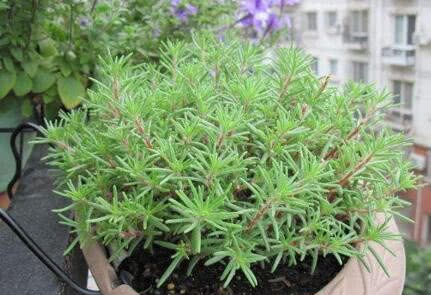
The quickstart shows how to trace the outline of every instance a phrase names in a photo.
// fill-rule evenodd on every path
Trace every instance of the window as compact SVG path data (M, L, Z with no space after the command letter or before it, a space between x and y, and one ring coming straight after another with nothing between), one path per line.
M318 75L319 73L319 61L317 57L312 57L312 62L310 66L312 71L316 74Z
M336 76L338 73L338 60L334 59L330 59L329 62L329 70L330 74Z
M368 64L364 62L354 62L352 63L353 71L353 80L357 82L368 82Z
M363 34L368 32L368 11L364 10L360 10L358 11L352 11L351 14L351 30L353 34Z
M402 109L410 111L412 110L413 92L413 83L396 80L394 80L393 83L393 92L394 96L393 101L394 103L399 105Z
M310 31L317 31L317 13L315 12L308 12L307 14L306 12L307 30Z
M326 22L327 28L335 28L337 25L337 12L335 11L328 11L326 15Z
M395 44L400 45L413 45L413 35L415 31L416 19L417 18L413 15L399 15L395 16L395 37L394 35Z
M392 101L399 106L393 109L389 112L386 120L395 124L394 129L400 131L409 129L411 125L412 121L412 114L413 88L413 83L398 80L394 80L392 83L392 88L394 96Z

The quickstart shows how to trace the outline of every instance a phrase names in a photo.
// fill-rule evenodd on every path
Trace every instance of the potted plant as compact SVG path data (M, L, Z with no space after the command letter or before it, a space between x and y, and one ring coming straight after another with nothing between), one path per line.
M59 194L71 200L71 205L57 212L79 237L70 246L80 245L103 294L285 294L294 293L343 294L401 294L404 277L404 249L392 217L407 203L396 196L396 192L414 187L416 180L403 151L408 142L403 135L381 128L382 114L390 105L388 92L377 90L372 86L352 83L340 89L329 86L329 77L317 78L310 68L311 58L296 48L280 48L271 62L264 60L265 53L260 47L233 40L219 41L210 35L196 36L191 43L167 42L162 51L160 68L150 64L130 67L126 58L111 58L102 62L103 77L89 93L84 105L90 113L83 109L61 114L61 121L48 124L38 142L53 145L47 158L53 167L63 171ZM74 219L67 218L63 212L73 210ZM121 273L122 283L116 277Z

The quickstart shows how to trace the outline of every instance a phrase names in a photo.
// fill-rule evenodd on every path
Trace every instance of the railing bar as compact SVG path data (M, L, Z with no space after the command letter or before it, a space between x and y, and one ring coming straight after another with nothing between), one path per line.
M24 133L22 132L20 132L20 139L19 154L21 159L23 159L24 153L23 154L24 150ZM21 167L21 172L23 168L24 167ZM21 164L23 164L22 162L21 160Z
M17 127L11 128L6 128L2 127L4 128L0 128L0 133L12 133L16 128ZM34 132L34 130L29 128L25 128L27 129L23 129L22 132Z

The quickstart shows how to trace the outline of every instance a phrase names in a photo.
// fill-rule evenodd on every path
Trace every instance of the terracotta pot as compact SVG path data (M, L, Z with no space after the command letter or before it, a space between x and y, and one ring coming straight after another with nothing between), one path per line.
M82 250L90 270L94 278L99 289L103 295L140 295L135 291L133 290L129 285L121 284L117 276L113 267L108 261L104 248L99 243L94 242L86 245Z
M370 253L364 258L369 266L370 272L356 259L350 259L343 268L331 282L315 295L398 295L402 294L405 278L406 263L404 247L402 241L389 241L385 244L397 256L394 256L381 246L375 243L371 245L380 256L390 275L390 278L386 275L374 257ZM389 230L395 233L399 232L395 222L393 218L389 224Z
M405 276L405 255L402 241L390 241L385 244L397 255L394 256L378 244L372 244L373 247L383 260L391 276L387 277L374 257L370 253L365 259L370 267L371 273L356 259L350 259L343 268L331 282L315 295L394 295L401 294L403 288ZM113 268L109 263L103 247L96 243L84 247L83 252L93 276L103 295L139 295L131 287L120 283ZM389 225L390 231L398 234L398 229L393 219Z

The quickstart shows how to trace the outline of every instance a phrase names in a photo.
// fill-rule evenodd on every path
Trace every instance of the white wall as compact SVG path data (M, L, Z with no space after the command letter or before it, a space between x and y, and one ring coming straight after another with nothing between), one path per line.
M323 1L307 0L302 0L301 4L297 5L293 10L295 20L293 28L297 31L299 46L312 55L319 59L319 74L323 75L329 73L329 59L338 59L338 76L334 77L341 84L352 78L351 61L362 61L368 63L369 71L368 75L370 81L375 82L378 87L392 88L392 80L401 80L414 82L413 115L413 127L412 134L416 143L431 148L431 27L429 23L431 19L431 0L327 0ZM382 63L382 48L394 44L394 17L395 13L404 14L416 14L416 31L430 40L428 45L416 45L416 62L414 67L402 67L389 65ZM348 16L349 10L357 10L368 8L369 22L368 49L361 51L349 50L343 42L343 23ZM326 29L326 11L337 11L338 22L342 28L339 34L330 34ZM314 33L305 32L305 14L309 11L315 11L318 15L318 31Z

